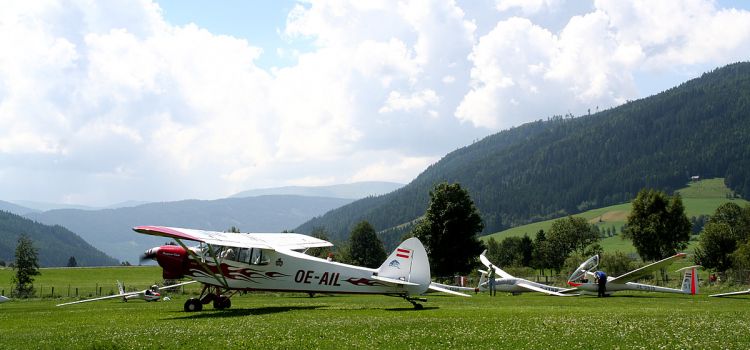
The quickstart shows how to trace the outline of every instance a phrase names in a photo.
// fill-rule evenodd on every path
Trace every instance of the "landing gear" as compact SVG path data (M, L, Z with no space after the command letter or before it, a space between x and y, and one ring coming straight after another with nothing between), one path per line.
M204 287L199 298L191 298L186 301L184 305L184 311L189 312L193 312L202 311L204 303L205 304L213 303L213 307L218 310L223 310L231 307L231 301L230 297L234 295L234 293L230 293L229 295L222 295L222 291L220 287L204 285Z
M197 312L202 311L203 307L203 304L200 299L194 298L190 298L185 302L184 307L184 311L187 312Z
M423 305L417 302L425 302L428 300L425 298L413 298L408 296L404 296L404 299L410 302L413 306L415 310L421 310L423 309Z
M231 299L225 296L219 296L214 298L213 303L213 307L216 309L221 310L232 307L231 306Z

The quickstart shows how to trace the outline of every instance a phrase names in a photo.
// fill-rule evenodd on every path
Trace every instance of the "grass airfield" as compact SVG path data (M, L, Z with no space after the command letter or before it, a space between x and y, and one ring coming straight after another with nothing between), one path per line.
M252 293L233 297L231 310L217 311L209 306L200 313L186 313L181 310L187 296L179 295L168 301L152 302L111 300L60 307L54 307L60 300L44 299L0 303L0 349L36 348L94 348L98 349L123 348L251 348L274 349L305 348L360 349L403 348L407 349L502 348L624 348L628 349L685 348L750 348L750 297L715 299L704 295L694 296L632 292L601 299L592 296L572 297L554 297L531 293L515 296L504 294L493 297L483 294L467 298L429 294L424 310L414 310L409 303L399 298L383 296L321 295L311 298L304 294Z

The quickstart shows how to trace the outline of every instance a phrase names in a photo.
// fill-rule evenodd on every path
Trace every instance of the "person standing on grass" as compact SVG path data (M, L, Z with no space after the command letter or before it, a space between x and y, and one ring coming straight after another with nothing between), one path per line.
M495 296L496 294L495 281L495 273L493 265L489 264L488 280L489 290L490 296Z
M597 271L595 274L597 285L598 283L598 292L597 297L605 297L606 295L606 290L607 276L605 272L601 271Z

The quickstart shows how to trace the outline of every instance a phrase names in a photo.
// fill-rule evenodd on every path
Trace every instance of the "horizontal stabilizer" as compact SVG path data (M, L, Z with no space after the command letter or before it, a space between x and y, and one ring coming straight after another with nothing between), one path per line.
M419 284L391 278L379 276L377 275L373 275L372 278L379 281L394 284L417 286L419 285Z
M441 292L453 295L466 297L470 297L472 296L466 294L450 290L439 286L434 283L431 283L428 288L434 291Z

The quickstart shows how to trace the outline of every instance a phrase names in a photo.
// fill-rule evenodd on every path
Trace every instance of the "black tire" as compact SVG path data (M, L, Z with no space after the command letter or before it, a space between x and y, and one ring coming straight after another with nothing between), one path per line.
M202 309L203 305L199 299L194 298L190 298L185 302L184 307L184 311L187 312L197 312L202 311Z
M414 305L414 309L417 310L421 310L423 309L423 305L421 304L415 303Z
M222 310L231 306L231 303L229 298L223 296L219 296L214 299L213 305L215 309Z

